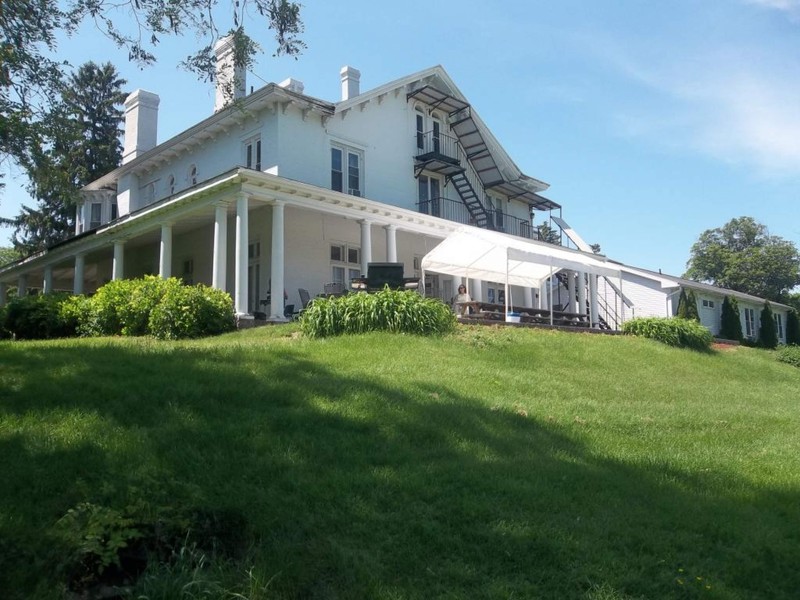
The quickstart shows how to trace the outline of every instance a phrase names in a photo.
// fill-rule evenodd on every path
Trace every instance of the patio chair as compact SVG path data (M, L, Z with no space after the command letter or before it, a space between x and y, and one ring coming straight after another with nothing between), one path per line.
M301 302L301 307L300 311L305 310L310 302L311 300L308 290L299 287L298 291Z
M294 310L295 306L294 304L287 304L284 308L284 317L289 319L291 320L293 319L295 314Z

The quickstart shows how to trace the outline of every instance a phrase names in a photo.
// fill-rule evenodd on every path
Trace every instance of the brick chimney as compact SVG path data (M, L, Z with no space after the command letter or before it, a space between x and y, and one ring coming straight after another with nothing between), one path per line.
M125 113L125 124L122 163L124 164L134 159L138 156L154 148L157 144L157 131L159 96L141 89L137 89L128 96L124 103Z

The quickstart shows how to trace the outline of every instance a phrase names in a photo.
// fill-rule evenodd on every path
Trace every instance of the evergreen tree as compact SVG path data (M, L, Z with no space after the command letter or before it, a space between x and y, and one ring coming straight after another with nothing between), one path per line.
M687 304L688 304L686 292L684 288L681 288L677 307L676 316L680 318L687 319Z
M538 240L555 245L561 245L561 237L559 232L553 228L546 222L538 227Z
M12 239L15 249L26 254L43 249L70 236L74 230L75 209L79 196L78 192L80 188L117 167L121 160L120 127L123 117L121 108L125 95L120 88L126 82L119 78L115 68L109 63L99 66L91 62L81 66L61 91L61 97L42 121L46 146L33 145L20 161L27 173L29 181L28 191L38 201L35 208L23 206L19 215L3 222L15 228Z
M743 337L740 315L736 298L725 296L722 306L721 313L720 338L742 341Z
M786 340L788 345L800 345L800 319L798 318L798 314L796 310L790 310L787 315L786 326Z
M776 348L778 344L778 340L777 329L774 317L769 301L766 301L764 307L761 312L760 321L759 344L765 348Z
M729 296L725 296L725 300L722 301L722 314L720 320L719 336L727 340L742 340L742 319L739 313L739 304L736 299Z
M699 312L698 311L697 300L694 291L690 289L686 296L687 300L686 305L687 305L686 310L687 315L686 318L700 322Z

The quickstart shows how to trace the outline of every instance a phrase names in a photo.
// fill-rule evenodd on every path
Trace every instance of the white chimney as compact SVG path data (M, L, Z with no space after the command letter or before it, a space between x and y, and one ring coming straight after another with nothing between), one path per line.
M299 94L304 94L304 85L301 81L291 78L289 78L278 84L278 86Z
M246 94L246 72L242 66L234 66L234 39L233 34L220 39L214 46L214 51L216 59L216 79L215 112L224 108L232 102L243 98Z
M157 131L159 96L141 89L137 89L128 96L124 102L125 116L124 142L122 162L124 164L134 159L138 156L154 148L157 144Z
M345 66L340 70L342 91L342 102L353 98L359 95L360 79L360 71L352 67Z

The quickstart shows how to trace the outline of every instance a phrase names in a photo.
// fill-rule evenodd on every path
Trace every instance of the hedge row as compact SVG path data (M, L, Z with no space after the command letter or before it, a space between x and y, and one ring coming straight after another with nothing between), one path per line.
M624 323L622 329L624 334L640 336L656 340L671 346L688 348L696 350L706 350L710 348L713 338L709 330L693 319L686 319L678 317L668 318L653 318L636 318Z
M147 276L142 279L117 280L102 286L92 297L61 294L39 295L13 299L3 311L1 328L20 339L45 339L58 337L115 335L132 336L151 335L159 339L193 338L219 334L236 328L232 300L227 293L202 285L186 286L177 278L164 279L153 276Z
M791 346L786 346L778 350L776 357L778 361L786 363L796 367L800 368L800 346L793 345Z
M363 292L313 301L301 315L300 322L302 332L307 336L318 338L346 334L354 334L372 331L384 331L422 335L441 334L451 331L455 327L456 319L450 308L438 299L424 298L415 291L394 291L387 288L382 291L370 294Z

